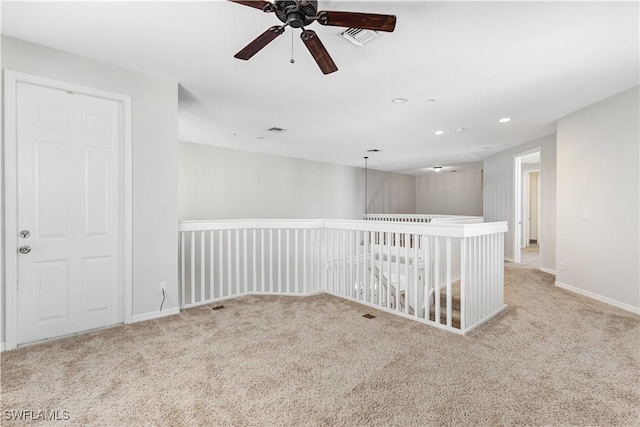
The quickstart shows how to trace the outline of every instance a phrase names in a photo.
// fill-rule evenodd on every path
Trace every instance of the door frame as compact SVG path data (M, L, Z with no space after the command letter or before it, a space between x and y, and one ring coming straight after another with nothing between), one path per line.
M527 221L525 230L523 230L525 239L524 243L524 247L528 248L530 246L531 234L531 224L530 215L532 211L531 208L531 192L532 174L537 173L536 181L537 190L535 195L536 199L536 227L537 233L536 240L539 240L540 228L540 183L541 169L533 169L525 171L525 182L523 182L526 194L523 193L525 205L525 212L527 215Z
M514 154L513 159L514 183L514 204L513 208L514 217L513 252L513 262L517 264L521 264L521 252L523 233L522 217L523 215L523 194L522 185L523 181L522 166L522 157L536 152L540 152L540 171L542 175L542 146L538 146L528 150ZM541 247L540 242L539 243L539 247Z
M118 102L119 115L120 141L122 149L122 163L120 170L123 187L120 196L122 203L119 210L121 221L119 228L119 256L122 261L118 275L122 283L123 294L121 304L124 323L132 323L133 271L133 259L132 254L133 244L132 155L132 101L130 96L19 72L4 69L4 192L4 260L5 306L0 308L0 334L4 325L5 339L5 348L9 350L17 347L18 331L18 263L17 248L18 244L17 179L17 91L18 82L71 92Z
M521 212L523 224L522 233L521 249L529 247L530 219L529 220L530 206L530 171L526 170L528 171L523 171L522 190L522 212Z

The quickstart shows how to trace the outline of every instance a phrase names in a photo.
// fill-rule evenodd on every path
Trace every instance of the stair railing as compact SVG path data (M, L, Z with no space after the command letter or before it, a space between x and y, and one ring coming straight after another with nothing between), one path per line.
M179 238L180 252L180 295L182 308L209 303L248 294L307 295L325 292L405 317L459 333L465 333L487 320L503 309L503 234L506 230L506 223L413 223L330 220L239 220L235 221L185 221L180 224Z

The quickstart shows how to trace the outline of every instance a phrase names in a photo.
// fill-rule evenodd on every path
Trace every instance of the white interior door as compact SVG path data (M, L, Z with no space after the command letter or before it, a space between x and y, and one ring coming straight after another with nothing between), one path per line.
M19 245L18 264L18 344L30 342L116 324L123 321L120 241L121 235L119 162L120 154L120 126L118 102L20 82L17 86L17 183Z
M537 170L533 172L530 172L529 179L529 226L530 230L528 238L528 243L532 240L538 241L539 225L538 227L539 221L539 180L540 174Z

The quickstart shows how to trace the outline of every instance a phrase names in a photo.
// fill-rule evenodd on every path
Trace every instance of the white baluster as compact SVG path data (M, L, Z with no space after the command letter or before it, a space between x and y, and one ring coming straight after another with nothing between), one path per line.
M261 248L260 252L261 258L261 283L260 288L261 292L265 292L266 286L265 263L265 232L264 228L261 228L260 232L261 238L260 237L261 244Z
M231 296L231 284L233 279L232 258L232 230L228 229L227 232L227 271L226 292L226 296Z
M406 314L410 314L409 305L410 297L414 297L412 292L410 296L410 285L409 266L409 257L410 241L409 234L404 234L404 250L405 272L405 286L404 311ZM414 308L414 316L415 314L415 306Z
M273 253L274 252L273 247L273 230L271 227L269 230L269 292L274 292L273 279L274 274Z
M243 255L242 259L243 269L243 282L242 293L249 293L248 272L248 259L247 230L246 228L242 230L243 238Z
M278 281L278 293L282 293L282 237L282 229L279 228L278 231L277 235L278 239L277 244L278 242L278 247L277 260L278 264L277 267L278 277L277 283Z
M257 283L257 246L256 237L257 231L254 227L252 230L252 255L253 253L252 260L253 266L252 270L253 284L252 288L253 292L257 292L258 288Z
M205 231L200 231L200 273L200 302L205 301L205 268L206 264L205 251Z
M191 240L191 244L190 271L191 275L190 282L190 293L191 291L190 299L190 303L195 303L195 282L196 278L195 271L196 263L195 240L195 232L191 230L190 236Z
M356 243L355 241L356 247L356 262L355 277L356 295L355 293L357 299L361 299L361 293L362 287L360 281L360 232L359 230L355 232Z
M180 282L181 294L181 302L180 300L181 305L186 305L185 294L186 283L185 260L186 256L185 247L185 232L180 232L180 268L181 278Z
M219 230L218 235L219 239L218 240L218 262L219 270L218 293L218 298L223 297L224 281L224 258L223 245L224 235L222 230Z
M452 327L452 286L451 279L452 261L451 238L447 236L446 241L446 318L447 326Z
M294 259L295 269L294 283L295 289L295 293L300 293L299 284L299 230L295 229L294 233L295 245L295 255Z
M214 296L214 287L213 283L215 280L215 272L216 274L214 259L214 252L213 248L215 247L215 230L209 230L209 299L212 300Z
M285 238L286 238L285 246L286 246L285 250L286 254L286 265L285 269L286 277L286 293L289 294L291 293L290 284L291 269L290 268L290 229L287 229Z
M435 315L434 319L437 323L441 323L440 316L441 305L440 298L440 288L441 284L440 269L440 237L435 237L434 252L434 288L435 302L434 300Z

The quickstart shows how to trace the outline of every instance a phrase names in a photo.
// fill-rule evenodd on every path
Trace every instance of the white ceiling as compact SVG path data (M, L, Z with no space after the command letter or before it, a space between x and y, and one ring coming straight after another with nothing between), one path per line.
M319 9L395 14L397 18L396 32L385 34L364 47L356 47L337 35L343 29L312 24L310 28L317 32L340 71L324 76L302 44L297 29L293 41L294 64L290 64L292 41L290 29L249 61L236 60L233 55L267 28L280 23L274 15L227 1L175 2L2 2L2 33L178 81L180 85L179 135L181 140L291 156L362 167L366 149L377 148L383 151L369 155L369 166L375 169L413 173L438 165L459 169L477 166L482 158L504 149L554 132L556 119L639 83L639 6L637 1L615 2L543 2L319 1ZM395 97L409 98L405 105L390 102ZM273 126L288 129L279 134L266 131ZM512 117L509 123L499 124L499 117ZM435 130L446 130L444 135L434 136Z

